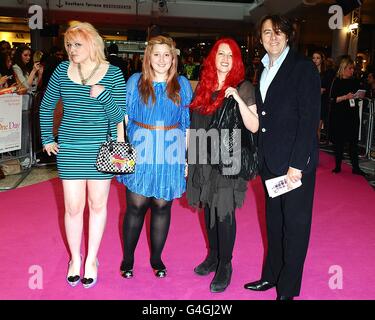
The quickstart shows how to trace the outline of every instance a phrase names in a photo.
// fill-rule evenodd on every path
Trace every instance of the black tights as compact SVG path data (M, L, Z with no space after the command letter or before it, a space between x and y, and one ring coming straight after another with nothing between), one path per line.
M236 225L235 215L234 211L231 218L228 214L223 221L219 221L217 217L213 228L210 228L210 209L206 206L204 211L205 215L205 222L209 245L209 258L216 258L225 263L231 261L235 241L236 233Z
M151 222L150 229L151 251L151 256L150 260L151 266L155 269L164 269L165 267L161 259L161 255L167 238L170 224L171 208L173 200L168 201L151 197L146 197L132 192L127 189L126 194L127 207L123 225L124 254L124 258L121 269L132 269L134 262L134 253L143 226L145 215L149 207L151 207Z

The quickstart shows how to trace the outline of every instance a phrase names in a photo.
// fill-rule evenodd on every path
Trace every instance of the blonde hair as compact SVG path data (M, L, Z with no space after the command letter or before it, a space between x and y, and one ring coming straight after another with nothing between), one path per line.
M343 77L343 74L344 70L347 66L352 65L354 66L355 64L352 58L347 56L344 56L340 61L336 76L340 79L344 78Z
M103 40L93 25L87 22L73 21L70 26L66 31L64 37L64 43L66 51L68 52L67 43L75 40L79 37L83 38L88 42L90 50L90 59L98 63L107 63L104 52L105 45Z
M149 97L151 96L153 105L156 100L155 94L152 83L154 76L154 72L151 65L151 54L153 49L155 45L159 45L166 44L170 49L172 57L172 63L170 69L168 70L167 87L167 95L176 105L180 104L181 100L179 92L181 88L177 79L177 65L178 61L177 56L177 51L175 45L175 43L172 38L160 35L154 37L149 40L146 49L145 49L142 67L142 76L139 83L139 87L140 93L145 104L148 104Z

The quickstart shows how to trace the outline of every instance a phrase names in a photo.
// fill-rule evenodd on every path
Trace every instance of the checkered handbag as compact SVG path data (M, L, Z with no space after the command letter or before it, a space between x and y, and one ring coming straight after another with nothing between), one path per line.
M103 142L100 148L97 156L96 163L97 170L104 173L121 174L127 174L134 173L135 169L136 161L136 149L129 143L126 132L126 126L125 121L123 121L124 129L124 142L119 142L112 140L109 123L108 126L107 141Z

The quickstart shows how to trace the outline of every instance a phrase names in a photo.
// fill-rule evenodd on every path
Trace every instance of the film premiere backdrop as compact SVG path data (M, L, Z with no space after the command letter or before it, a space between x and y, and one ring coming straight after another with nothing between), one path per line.
M40 140L39 117L39 107L41 99L41 93L29 93L20 95L15 93L0 95L0 167L5 176L1 182L0 190L8 190L16 188L26 177L30 173L32 166L38 165L36 155L42 148Z

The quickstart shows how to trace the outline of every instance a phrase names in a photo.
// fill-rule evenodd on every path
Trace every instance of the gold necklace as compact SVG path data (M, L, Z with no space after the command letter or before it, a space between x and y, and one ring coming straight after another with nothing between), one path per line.
M86 84L93 76L98 69L100 65L100 62L98 62L90 74L87 78L84 78L81 70L81 66L82 65L78 64L78 71L81 81L82 84L85 85L86 85Z

